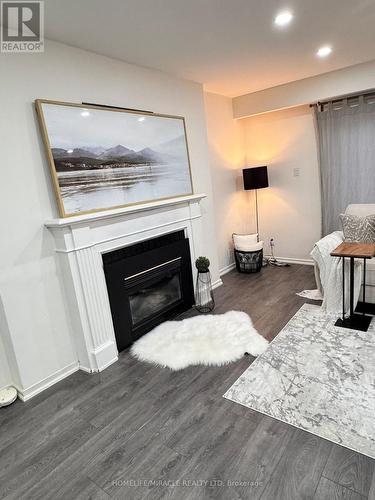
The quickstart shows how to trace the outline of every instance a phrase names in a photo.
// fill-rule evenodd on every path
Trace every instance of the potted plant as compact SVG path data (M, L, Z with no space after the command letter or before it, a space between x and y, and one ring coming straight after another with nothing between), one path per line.
M196 269L197 267L198 272L203 273L209 272L209 270L210 262L208 258L203 256L201 256L196 259L195 263Z

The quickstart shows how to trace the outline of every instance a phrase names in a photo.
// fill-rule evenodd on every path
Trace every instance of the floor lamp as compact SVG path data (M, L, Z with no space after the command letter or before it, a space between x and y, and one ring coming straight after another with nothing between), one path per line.
M263 188L269 187L268 178L267 166L261 166L259 167L249 168L243 169L243 181L245 190L255 190L256 219L256 223L258 238L259 242L259 228L258 207L258 203L257 190Z
M244 190L255 190L256 217L257 231L257 241L259 241L259 228L258 205L257 190L263 188L269 187L268 178L267 166L262 166L258 167L250 168L243 169L243 174ZM271 257L265 261L269 265L281 267L289 267L289 264L283 262L279 262L274 256L273 250L274 242L272 237L270 241L271 253Z

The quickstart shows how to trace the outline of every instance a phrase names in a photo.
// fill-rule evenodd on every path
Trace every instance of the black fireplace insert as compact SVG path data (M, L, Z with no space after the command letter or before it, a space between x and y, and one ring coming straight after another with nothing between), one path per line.
M112 315L118 350L125 349L141 336L165 320L171 319L192 307L194 300L194 295L189 242L183 230L168 234L132 245L103 255L104 268Z

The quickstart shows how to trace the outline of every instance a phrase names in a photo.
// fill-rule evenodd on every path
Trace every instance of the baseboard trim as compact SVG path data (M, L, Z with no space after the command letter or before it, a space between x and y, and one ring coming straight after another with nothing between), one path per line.
M18 395L21 400L25 402L60 381L79 370L79 366L78 362L74 362L59 370L47 377L25 389L18 388Z
M277 261L293 264L308 265L313 266L315 262L311 259L304 259L285 257L277 257ZM220 277L221 277L233 270L236 266L235 262L232 263L220 269L219 272ZM272 255L265 255L264 257L269 259Z
M212 289L215 289L221 286L222 284L223 286L223 283L221 279L219 277L219 279L212 283Z
M226 266L219 270L219 273L220 277L228 273L233 270L236 266L235 262L232 263Z
M303 259L284 257L280 257L278 256L276 257L278 261L292 264L296 264L313 266L314 265L314 261L311 259ZM265 258L271 258L271 255L265 255Z
M118 356L116 355L115 357L110 360L105 364L101 366L101 370L99 371L102 371L111 365L118 361Z
M90 374L97 373L98 373L102 371L117 361L118 361L118 355L117 355L99 367L101 368L99 369L95 369L84 366L81 364L79 364L79 370L83 371Z
M95 373L95 371L88 367L84 366L80 364L79 365L79 370L80 370L86 373L90 374Z

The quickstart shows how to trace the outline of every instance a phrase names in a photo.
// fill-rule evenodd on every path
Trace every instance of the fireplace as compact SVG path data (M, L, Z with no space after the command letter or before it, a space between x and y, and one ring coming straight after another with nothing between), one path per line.
M89 373L102 371L118 359L117 337L118 346L128 345L146 331L144 321L146 316L155 324L171 317L192 304L193 289L191 281L192 264L198 255L205 255L206 247L202 244L205 240L202 222L201 200L205 197L204 193L186 196L112 210L46 221L46 226L52 233L58 260L58 267L62 280L70 322L74 333L73 340L79 369ZM163 282L157 272L153 279L159 278L159 285L166 297L162 301L151 297L143 311L138 310L131 323L124 320L124 312L129 312L131 295L133 312L141 301L141 294L133 293L136 289L130 287L135 282L124 278L143 278L142 271L166 271L170 263L169 273L179 274L179 277L167 276ZM174 273L172 261L181 257L179 273ZM175 296L174 291L178 278L181 285L181 299ZM160 251L161 257L153 258L154 250ZM151 319L150 309L155 310L155 316ZM155 280L149 287L157 288ZM111 288L111 305L109 298L109 288ZM155 299L159 303L153 306Z
M117 346L120 352L141 336L162 322L175 317L193 305L194 297L189 240L185 236L185 232L181 230L103 254L103 262Z

